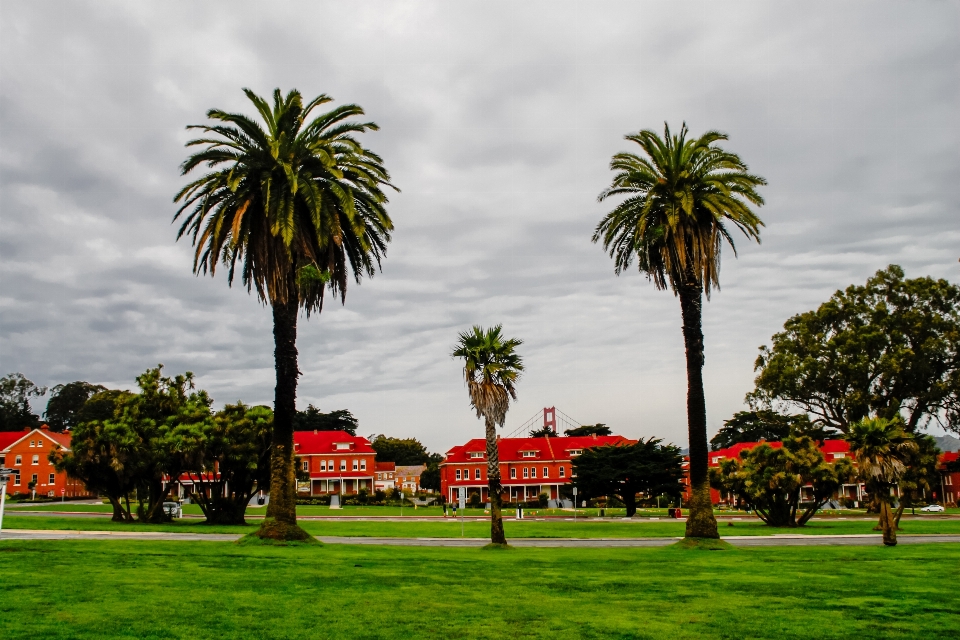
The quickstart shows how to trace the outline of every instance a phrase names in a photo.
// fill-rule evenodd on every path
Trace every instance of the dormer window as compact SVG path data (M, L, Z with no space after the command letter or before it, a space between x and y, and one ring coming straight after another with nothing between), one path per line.
M522 451L521 454L523 458L532 458L536 457L537 452L535 451Z
M835 460L838 459L843 459L845 458L845 454L843 453L835 453L833 457Z
M349 450L351 447L351 443L335 443L335 446L336 450Z
M718 462L725 458L722 456L712 457L712 464L718 464Z
M571 457L580 455L584 452L583 451L582 449L572 449L568 451Z
M483 458L484 454L483 452L470 452L469 457L473 459L482 458Z

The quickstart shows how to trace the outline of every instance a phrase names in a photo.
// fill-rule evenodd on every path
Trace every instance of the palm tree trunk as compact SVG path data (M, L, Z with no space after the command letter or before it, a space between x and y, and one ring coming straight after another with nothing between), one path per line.
M296 411L296 392L299 373L297 361L296 336L299 305L295 299L286 303L273 303L276 380L274 418L270 458L270 501L266 517L257 534L262 538L285 540L302 540L311 537L296 524L296 478L294 460L294 419Z
M502 512L501 481L495 424L492 418L485 416L485 425L486 445L488 464L488 490L491 508L491 543L507 545L502 520Z
M880 506L880 525L882 529L882 534L883 544L887 546L897 546L896 530L896 526L891 508L889 502L883 500Z
M686 284L677 288L681 304L688 383L687 403L691 496L685 536L695 538L719 538L717 524L712 508L708 475L708 446L706 426L706 414L702 372L704 362L702 325L702 289L699 284Z

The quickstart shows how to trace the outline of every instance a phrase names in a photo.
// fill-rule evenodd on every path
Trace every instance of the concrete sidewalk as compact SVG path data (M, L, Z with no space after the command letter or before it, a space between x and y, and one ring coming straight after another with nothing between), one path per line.
M5 530L0 535L0 540L133 540L233 542L241 538L240 534L212 534L126 531L121 532L53 530ZM880 534L819 535L784 534L767 536L726 536L723 540L739 547L806 546L875 546L883 543ZM678 541L679 537L650 537L646 538L515 538L509 540L509 544L516 547L569 548L662 547ZM341 544L444 547L480 547L489 543L487 538L424 538L319 536L317 539L326 544ZM899 544L948 543L960 543L960 534L923 535L898 535Z

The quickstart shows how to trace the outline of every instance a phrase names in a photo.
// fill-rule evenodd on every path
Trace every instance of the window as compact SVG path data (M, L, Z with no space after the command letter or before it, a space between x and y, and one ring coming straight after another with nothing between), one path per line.
M15 473L17 474L14 474L14 486L20 486L21 482L19 473Z
M524 469L523 467L523 476L524 478L528 478L529 476L529 469L525 467Z
M38 476L37 474L33 474L32 477L32 481L35 485L38 481Z
M581 449L573 449L569 450L571 457L580 455L584 451Z
M721 459L723 459L723 457L722 456L712 457L712 464L718 464Z
M537 477L536 473L536 469L537 468L533 467L531 469L530 467L531 477L531 478L535 478Z
M362 470L366 470L367 466L366 460L364 459L360 461L360 469Z
M833 456L835 460L838 459L844 459L845 457L845 453L835 453L834 456Z
M350 443L336 443L335 446L336 450L349 450L351 447Z
M474 476L476 480L480 480L481 478L481 470L480 468L476 468L475 471L475 476Z
M475 458L473 459L479 458L483 458L484 454L483 452L470 452L470 458Z
M549 471L548 467L543 467L543 473L542 477L544 478L548 478L549 476Z
M951 475L947 475L945 476L944 477L944 484L950 486L952 486L952 477ZM952 500L948 500L948 502L952 502Z
M522 457L525 458L531 458L536 457L536 451L523 451L522 453Z
M56 474L52 473L50 474L49 475L49 484L53 485L56 481L55 475Z
M20 466L22 463L22 457L21 455L17 455L15 458L15 464L16 466Z
M516 479L517 477L517 472L516 468L511 468L510 471L510 478L512 479Z
M327 466L327 470L331 472L335 470L334 460L328 460Z
M346 460L344 459L343 458L340 462L340 471L344 471L347 469L346 464Z
M461 480L461 471L462 470L458 469L456 471L456 480Z
M325 460L321 460L320 463L320 470L322 471L326 471L326 466L327 468L326 462Z
M39 463L39 455L34 455L32 458L32 465L38 465Z
M559 476L560 478L564 478L565 476L565 468L564 466L560 466L559 469Z
M352 462L352 469L353 471L357 471L359 467L359 463L358 460L354 459Z
M35 448L35 441L31 440L30 442L29 440L29 447L33 448L34 446Z
M303 462L302 460L302 470L305 471L309 471L309 462L308 460L304 460Z

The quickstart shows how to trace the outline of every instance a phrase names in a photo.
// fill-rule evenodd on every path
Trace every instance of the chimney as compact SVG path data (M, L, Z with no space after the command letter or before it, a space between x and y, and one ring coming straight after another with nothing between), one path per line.
M45 423L40 426L40 429L45 431L49 431L49 426Z
M597 438L597 434L594 432L592 435L593 439L596 440Z
M318 429L317 431L316 428L313 432L316 436L318 433Z
M497 434L496 438L498 442L501 438L501 435L499 434Z

